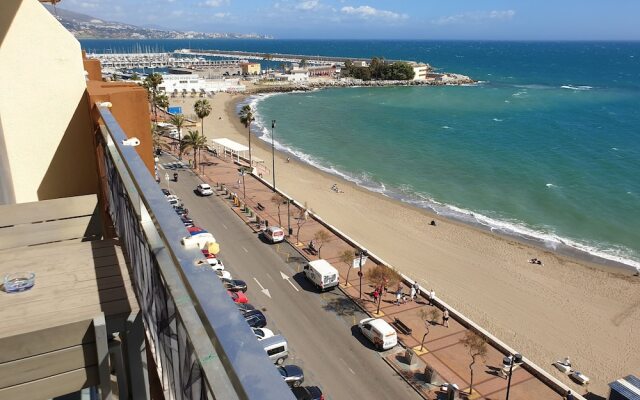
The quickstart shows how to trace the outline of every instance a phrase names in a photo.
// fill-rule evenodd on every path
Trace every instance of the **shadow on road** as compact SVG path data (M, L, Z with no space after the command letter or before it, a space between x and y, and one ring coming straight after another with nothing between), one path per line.
M306 291L314 293L319 293L319 291L316 286L312 284L309 280L305 278L304 273L300 272L298 272L292 276L293 278L300 287Z
M361 310L358 307L351 299L344 297L335 297L327 301L326 305L323 305L323 309L327 311L333 312L340 316L353 316Z

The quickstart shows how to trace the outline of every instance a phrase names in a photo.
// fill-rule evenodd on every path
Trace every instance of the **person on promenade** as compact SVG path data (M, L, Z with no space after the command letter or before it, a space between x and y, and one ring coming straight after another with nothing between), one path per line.
M435 297L435 293L433 289L431 289L428 294L429 304L431 305L435 305L434 301Z
M402 291L400 288L396 293L396 305L399 306L402 299Z
M374 304L375 303L377 303L379 296L379 290L380 289L376 288L373 293Z
M416 290L415 285L412 285L410 291L410 301L414 302L416 295Z
M449 314L448 309L445 308L443 314L443 326L447 327L448 328L449 324L448 326Z
M566 400L573 400L575 399L571 391L572 390L568 390L566 396L563 398Z

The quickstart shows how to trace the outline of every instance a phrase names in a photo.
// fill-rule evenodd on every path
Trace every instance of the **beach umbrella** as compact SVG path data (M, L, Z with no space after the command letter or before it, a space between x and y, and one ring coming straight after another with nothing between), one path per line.
M208 242L207 244L207 248L210 254L217 254L220 252L220 248L219 243L215 242Z

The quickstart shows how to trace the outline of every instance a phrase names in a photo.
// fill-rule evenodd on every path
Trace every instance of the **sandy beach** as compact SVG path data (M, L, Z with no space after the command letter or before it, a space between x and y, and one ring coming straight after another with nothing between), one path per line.
M603 396L608 394L607 383L629 374L640 375L640 354L637 350L640 331L640 279L627 272L582 263L456 222L442 219L437 216L369 191L292 159L288 164L285 155L276 154L276 181L278 188L308 206L315 212L405 274L419 281L424 288L434 288L437 295L518 351L565 382L567 378L551 367L551 362L570 356L574 368L592 378L588 390ZM239 121L235 113L235 105L243 96L220 93L210 99L213 111L204 121L205 135L210 139L224 137L248 145L247 130ZM271 147L253 136L252 151L271 169ZM193 114L194 98L171 99L172 105L182 105L185 115ZM534 257L543 260L544 265L534 265L526 261ZM336 182L344 193L335 193L329 189ZM437 220L437 226L428 225L432 219Z

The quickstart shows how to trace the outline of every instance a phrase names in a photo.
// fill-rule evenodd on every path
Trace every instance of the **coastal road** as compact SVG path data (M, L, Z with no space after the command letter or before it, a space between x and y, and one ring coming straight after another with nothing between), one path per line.
M377 398L416 399L421 398L381 357L358 331L356 325L358 321L366 316L338 289L322 294L315 292L299 271L302 259L288 244L270 245L261 240L230 208L224 199L216 196L198 197L194 192L196 185L201 182L199 177L187 170L180 170L178 183L170 182L169 189L181 198L195 223L212 233L221 246L221 258L235 279L241 279L247 282L249 289L246 293L251 304L263 310L267 318L267 328L283 335L289 343L290 355L285 364L298 364L305 372L305 385L320 385L327 399ZM165 173L173 174L172 170L167 171L161 168L159 172L162 179L161 186L166 189ZM162 156L161 163L174 162L173 158Z

